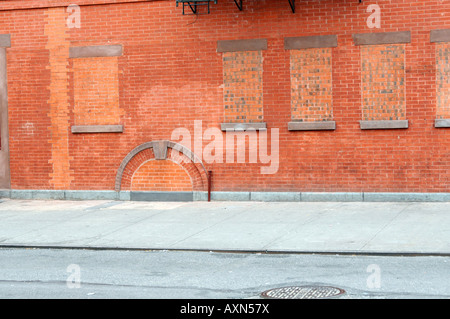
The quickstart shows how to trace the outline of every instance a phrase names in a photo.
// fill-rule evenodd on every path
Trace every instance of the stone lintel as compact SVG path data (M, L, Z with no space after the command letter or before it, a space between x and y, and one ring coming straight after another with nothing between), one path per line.
M373 45L388 44L392 44L411 43L411 31L402 31L400 32L392 32L374 33L354 34L353 37L355 45Z
M69 55L70 58L77 58L100 57L108 57L121 56L123 50L121 45L102 45L98 46L94 46L72 47L70 48Z
M76 134L85 133L122 133L123 131L123 125L75 125L71 127L71 129L72 133Z
M337 42L337 35L323 35L321 36L311 36L293 37L289 37L284 39L284 45L286 50L297 49L320 48L337 47L338 43Z
M242 40L221 40L217 42L217 52L221 53L226 52L252 51L258 51L267 49L267 39L246 39Z

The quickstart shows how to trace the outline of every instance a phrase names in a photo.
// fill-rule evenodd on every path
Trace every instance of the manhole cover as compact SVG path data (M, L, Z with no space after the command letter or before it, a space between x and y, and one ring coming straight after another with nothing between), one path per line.
M326 286L298 286L294 287L286 287L271 289L264 292L261 295L266 298L281 299L312 299L331 298L339 296L345 293L345 291L339 288Z

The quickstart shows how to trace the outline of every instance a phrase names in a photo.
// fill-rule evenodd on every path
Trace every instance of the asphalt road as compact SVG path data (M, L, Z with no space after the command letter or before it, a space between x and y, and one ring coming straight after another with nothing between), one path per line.
M371 256L347 255L270 254L225 253L184 251L133 251L111 250L47 249L2 248L0 252L0 299L89 299L93 298L118 299L222 299L261 299L261 293L272 288L309 285L332 286L346 290L341 299L450 299L450 256Z

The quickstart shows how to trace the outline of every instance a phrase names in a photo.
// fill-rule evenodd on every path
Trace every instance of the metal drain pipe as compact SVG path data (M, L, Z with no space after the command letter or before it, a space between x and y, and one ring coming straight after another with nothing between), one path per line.
M212 171L208 171L208 202L212 201L211 200L211 188L212 184L211 186L212 178Z

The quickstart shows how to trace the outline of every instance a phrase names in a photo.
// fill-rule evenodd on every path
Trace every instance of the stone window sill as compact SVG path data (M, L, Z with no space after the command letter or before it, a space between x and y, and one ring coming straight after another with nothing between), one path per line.
M372 121L360 121L360 128L363 130L367 130L386 129L406 129L410 126L408 120L374 120Z
M435 128L450 128L450 119L436 119L435 122Z
M334 130L336 129L336 125L335 121L322 121L320 122L289 122L288 125L288 130L291 131L313 131L330 130Z
M221 130L224 131L238 131L257 130L267 130L266 123L262 122L260 123L222 123L221 126Z

